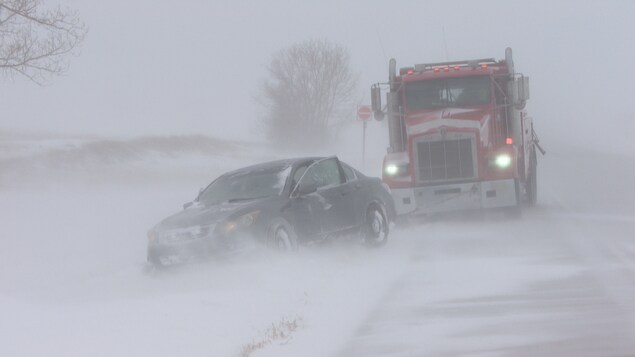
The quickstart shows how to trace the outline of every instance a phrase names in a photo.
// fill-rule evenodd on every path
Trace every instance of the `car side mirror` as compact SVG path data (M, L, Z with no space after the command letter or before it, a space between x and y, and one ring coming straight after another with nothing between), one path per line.
M318 187L317 183L313 182L301 182L298 186L296 190L296 192L297 196L301 196L316 192L318 188Z

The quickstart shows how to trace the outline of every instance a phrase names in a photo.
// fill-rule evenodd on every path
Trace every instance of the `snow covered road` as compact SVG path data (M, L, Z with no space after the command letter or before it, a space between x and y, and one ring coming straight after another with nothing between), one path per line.
M520 220L507 220L496 214L432 221L395 230L387 247L371 250L348 242L303 250L290 256L255 250L219 261L204 262L156 272L145 265L145 230L192 198L198 187L226 168L208 164L182 175L171 171L168 179L144 181L144 176L109 184L103 178L94 185L84 178L71 180L63 178L41 185L1 184L0 279L0 356L386 356L509 355L610 356L635 354L635 202L631 186L635 179L635 159L596 155L592 161L573 160L569 151L553 152L542 161L540 206L526 211ZM153 162L152 171L162 162ZM122 169L113 177L122 178Z
M635 354L635 242L632 237L635 227L635 221L617 223L599 218L584 218L561 214L545 208L526 213L524 219L518 222L443 222L429 227L429 238L420 241L413 253L413 263L407 276L389 292L361 326L341 356L433 356L439 355L566 356L607 356Z

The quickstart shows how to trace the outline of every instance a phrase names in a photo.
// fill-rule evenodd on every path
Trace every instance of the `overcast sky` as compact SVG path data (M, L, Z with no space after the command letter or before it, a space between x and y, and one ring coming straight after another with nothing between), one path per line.
M635 91L634 46L635 28L630 15L635 14L635 1L531 1L526 2L498 1L308 1L260 1L74 0L47 0L77 9L90 30L78 57L72 58L69 72L42 88L20 77L0 81L0 130L33 130L125 136L203 133L207 135L252 138L258 134L253 129L260 111L255 101L258 84L266 77L266 65L276 51L301 41L316 38L327 39L348 48L355 71L360 75L359 97L368 102L368 89L373 82L386 81L388 58L395 57L399 67L425 62L489 57L502 58L507 45L514 49L516 70L531 77L531 99L528 107L543 141L563 140L585 145L591 142L602 148L635 151L635 146L629 142L635 133L633 98Z

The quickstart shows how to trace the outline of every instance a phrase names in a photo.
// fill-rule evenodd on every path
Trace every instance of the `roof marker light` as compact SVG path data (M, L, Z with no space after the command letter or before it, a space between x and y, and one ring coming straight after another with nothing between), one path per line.
M507 138L506 139L506 144L508 145L512 145L513 143L513 138L509 137Z

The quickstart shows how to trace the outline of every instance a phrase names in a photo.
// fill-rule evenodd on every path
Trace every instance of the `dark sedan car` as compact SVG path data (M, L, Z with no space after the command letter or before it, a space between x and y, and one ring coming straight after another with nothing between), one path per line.
M276 161L255 165L227 173L219 177L203 190L193 202L184 205L184 210L163 220L148 232L148 262L161 265L197 256L202 256L239 249L247 242L255 242L280 250L293 250L300 244L307 244L344 235L360 234L366 244L379 247L387 242L389 225L394 216L394 204L388 188L378 178L368 177L334 157L320 158L301 158Z

